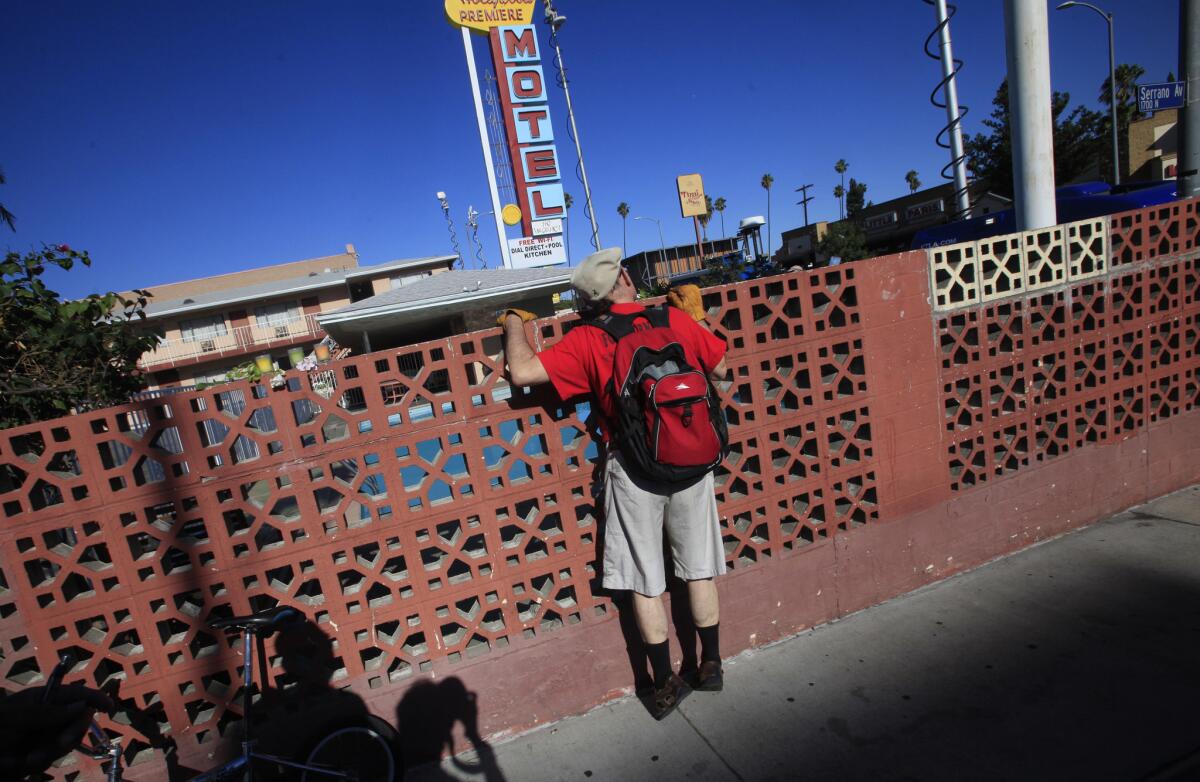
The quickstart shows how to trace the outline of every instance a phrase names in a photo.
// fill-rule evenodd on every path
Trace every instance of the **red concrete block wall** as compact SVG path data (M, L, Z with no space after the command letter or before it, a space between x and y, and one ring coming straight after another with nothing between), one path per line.
M633 679L613 600L598 590L597 551L602 526L590 490L598 455L588 431L586 400L557 401L547 390L512 390L503 379L499 333L495 330L348 359L311 376L292 373L283 389L237 383L0 432L0 671L7 687L39 685L63 650L80 660L68 679L117 688L121 704L110 725L124 734L133 777L159 778L163 756L150 745L155 732L170 734L184 760L200 767L236 724L239 651L205 625L216 618L289 603L302 609L336 641L336 685L350 688L389 720L406 688L425 674L458 675L478 693L484 733L514 732L586 708L629 688ZM705 290L711 325L730 342L731 379L723 386L733 451L716 478L731 575L721 580L725 648L731 654L875 603L1200 478L1197 345L1200 323L1197 201L1189 201L1037 231ZM573 324L569 318L530 325L540 343L548 346ZM74 757L57 774L84 779L95 769Z

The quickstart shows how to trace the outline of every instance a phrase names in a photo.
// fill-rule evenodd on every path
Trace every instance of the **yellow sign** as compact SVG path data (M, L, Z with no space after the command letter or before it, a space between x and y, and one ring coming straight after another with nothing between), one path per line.
M487 32L497 27L532 25L537 0L445 0L445 12L450 22L456 26Z
M521 222L522 217L522 213L518 205L511 203L504 206L501 211L503 222L507 225L511 226L516 225Z
M682 175L677 177L677 184L682 216L686 218L703 215L707 212L705 196L701 177L698 173L689 175Z

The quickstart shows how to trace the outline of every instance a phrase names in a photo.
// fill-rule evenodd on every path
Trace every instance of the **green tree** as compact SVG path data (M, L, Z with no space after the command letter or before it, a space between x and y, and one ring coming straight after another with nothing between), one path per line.
M771 214L770 189L774 181L774 177L770 173L766 173L762 177L760 184L766 190L767 194L767 257L771 257Z
M919 190L922 184L918 176L918 172L915 170L909 170L905 176L905 180L910 190L910 193L914 193Z
M1101 114L1080 105L1063 116L1070 101L1069 93L1054 92L1052 97L1051 106L1054 125L1054 148L1056 181L1063 183L1069 182L1089 170L1103 155L1105 121ZM1008 85L1006 80L1001 83L993 99L993 112L983 123L990 133L979 133L964 140L968 168L973 176L985 182L989 190L1008 197L1014 193Z
M0 203L0 223L6 223L10 229L15 232L15 216ZM2 169L0 169L0 185L6 184L6 179Z
M840 185L835 190L835 197L839 199L839 218L844 219L846 215L844 197L846 193L845 180L845 173L848 168L848 164L845 159L839 159L835 164L834 169L841 177Z
M617 211L622 219L622 226L623 240L622 244L623 254L627 255L626 227L627 219L626 219L630 213L630 207L627 202L621 201L617 207Z
M93 294L79 300L65 301L41 279L48 266L69 270L76 264L91 266L89 255L59 244L26 254L8 253L0 268L0 395L6 400L0 414L0 427L6 428L65 415L69 413L124 403L146 384L137 366L138 359L157 344L157 337L139 328L149 294L145 291L134 291L135 299L127 299L117 293Z
M723 220L723 213L727 207L727 203L725 197L718 197L713 204L713 209L717 212L720 217L722 237L723 240L726 236L725 228Z
M857 260L867 257L866 238L862 228L853 221L846 220L831 224L824 236L817 242L816 249L817 254L827 259L839 256L843 262Z
M1128 130L1131 122L1145 116L1138 107L1137 96L1137 81L1146 74L1144 68L1136 64L1118 64L1115 69L1119 153L1122 161L1121 170L1123 176L1127 176L1131 173L1129 167ZM1108 142L1102 153L1101 170L1106 173L1112 170L1111 159L1111 107L1110 78L1106 77L1100 87L1099 102L1105 107L1100 134Z
M847 217L851 217L864 209L866 205L865 194L867 190L867 185L862 182L858 182L852 177L850 180L849 187L846 193L846 211Z

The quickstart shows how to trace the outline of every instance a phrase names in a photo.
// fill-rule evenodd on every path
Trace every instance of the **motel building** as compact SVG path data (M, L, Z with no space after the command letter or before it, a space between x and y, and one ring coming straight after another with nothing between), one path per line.
M816 247L831 227L847 222L856 222L863 231L871 256L878 256L909 249L913 236L920 230L954 221L955 191L953 183L947 183L879 203L869 205L852 217L832 222L822 221L781 232L781 246L773 258L782 266L822 264L829 260L817 252ZM970 192L971 217L994 213L1012 207L1012 200L973 185Z
M337 345L354 353L388 349L451 336L492 325L491 312L502 306L518 306L543 316L553 314L557 295L569 287L569 269L455 270L458 258L452 255L415 258L362 266L352 244L343 253L169 284L144 286L152 292L143 326L152 329L159 337L157 348L142 355L138 366L150 375L150 390L187 389L199 383L221 382L232 368L267 355L280 370L291 369L294 357L311 354L316 345L331 338Z
M714 260L723 259L732 253L740 253L742 249L738 237L704 240L700 248L694 243L645 250L634 254L624 260L638 288L652 289L658 286L694 282L706 272L707 265Z

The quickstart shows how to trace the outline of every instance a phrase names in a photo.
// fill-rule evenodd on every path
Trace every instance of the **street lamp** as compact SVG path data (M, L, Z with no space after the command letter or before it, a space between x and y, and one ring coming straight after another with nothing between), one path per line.
M477 235L478 227L478 217L495 216L495 212L491 210L482 213L474 210L473 206L469 205L467 215L467 224L471 230L470 237L476 249L475 253L481 269L487 269L487 263L485 259L482 244Z
M653 221L657 226L660 239L660 260L665 266L665 244L661 229L661 223L659 219L651 217L635 216L635 221L642 220ZM645 272L643 276L643 280L649 288L650 286L650 281L648 277L648 264Z
M1115 76L1115 67L1113 14L1105 11L1090 3L1073 0L1056 5L1056 10L1063 10L1073 7L1085 7L1099 14L1106 22L1108 26L1108 51L1110 74L1110 103L1112 130L1113 178L1115 186L1120 184L1119 151Z

